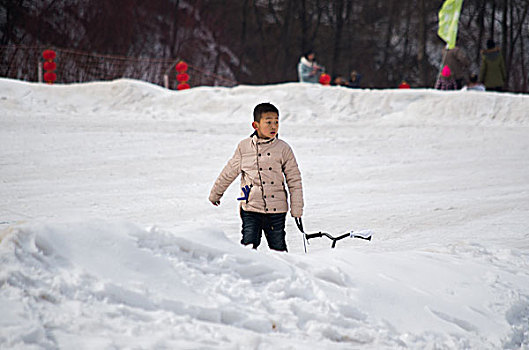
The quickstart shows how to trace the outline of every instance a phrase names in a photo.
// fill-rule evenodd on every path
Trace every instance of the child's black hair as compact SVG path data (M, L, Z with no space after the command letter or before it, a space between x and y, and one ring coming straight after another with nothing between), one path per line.
M275 113L279 116L279 112L278 110L275 106L270 103L262 103L257 105L254 109L253 115L254 117L254 121L259 122L263 113L267 113L271 112Z

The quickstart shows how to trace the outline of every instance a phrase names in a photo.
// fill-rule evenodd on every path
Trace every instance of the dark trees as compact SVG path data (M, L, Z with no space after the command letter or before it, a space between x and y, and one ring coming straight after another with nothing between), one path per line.
M444 0L198 0L192 1L170 0L68 0L43 0L36 2L21 0L3 0L0 4L0 43L2 52L0 74L35 81L34 69L23 65L34 65L36 58L26 59L22 47L56 47L100 54L165 59L155 71L141 75L127 75L160 83L158 77L176 58L183 58L206 74L194 84L226 84L214 76L221 75L245 84L263 84L297 80L296 65L302 53L310 48L316 50L318 60L331 75L348 77L353 68L363 74L363 87L396 87L404 78L414 87L432 87L439 68L444 42L437 37L438 12ZM529 32L529 0L465 0L459 26L458 45L465 49L472 62L471 71L478 72L481 52L488 38L493 38L502 49L508 72L508 90L528 92ZM110 76L126 75L130 70L111 63L117 73ZM138 65L136 71L155 69ZM79 64L71 69L90 69Z

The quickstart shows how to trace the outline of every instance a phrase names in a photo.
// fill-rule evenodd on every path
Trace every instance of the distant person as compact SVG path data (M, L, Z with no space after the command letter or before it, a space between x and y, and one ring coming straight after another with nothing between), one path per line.
M315 58L315 53L311 50L309 50L301 57L298 66L298 73L299 81L302 82L315 83L319 83L319 79L321 74L324 70L324 68L316 63Z
M320 75L319 82L321 85L330 86L331 84L331 76L329 74L323 73L321 74Z
M461 89L466 83L466 76L467 78L470 62L464 50L457 46L452 49L446 49L446 47L442 50L445 58L444 64L450 68L452 76L456 83L456 88Z
M285 236L285 221L290 202L290 210L292 217L301 218L303 211L303 201L302 178L292 149L286 142L278 138L279 112L275 106L269 103L261 103L254 108L252 126L255 131L251 136L240 141L234 154L223 169L214 184L209 196L209 200L213 205L218 206L224 193L233 181L241 174L242 197L240 199L240 216L242 220L242 245L250 245L255 249L260 245L263 230L270 249L281 251L287 251ZM290 195L287 201L287 187Z
M506 80L506 74L504 60L499 47L496 47L495 43L491 38L487 42L487 49L482 51L482 58L479 77L479 81L485 85L486 90L497 91L503 91Z
M348 83L347 84L348 87L353 88L360 88L360 82L362 78L362 75L360 74L355 70L352 70L350 74L350 79Z
M442 70L440 75L435 85L435 89L442 90L455 90L457 89L457 85L454 78L453 77L450 69L449 66L445 65Z
M348 85L348 84L345 79L341 76L336 76L333 82L333 85L338 86L343 86L347 87Z
M401 89L409 89L412 87L404 80L399 84L398 88Z
M478 82L478 77L476 74L472 74L469 78L469 83L465 86L464 86L462 90L481 91L486 91L486 89L484 85Z

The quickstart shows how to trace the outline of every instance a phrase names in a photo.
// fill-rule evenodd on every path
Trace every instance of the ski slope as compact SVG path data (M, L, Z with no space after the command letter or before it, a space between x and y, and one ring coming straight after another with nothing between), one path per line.
M296 83L228 88L203 87L177 92L134 80L49 86L0 78L0 349L435 349L529 349L529 95L425 90L358 90ZM371 242L352 239L340 240L334 250L324 238L311 240L307 255L293 219L287 215L287 253L271 252L264 241L257 251L239 245L238 180L230 187L217 208L206 200L213 182L240 140L250 135L253 107L260 102L272 102L280 109L280 137L292 145L302 173L305 197L304 225L307 232L325 231L337 235L350 230L372 229L375 233Z

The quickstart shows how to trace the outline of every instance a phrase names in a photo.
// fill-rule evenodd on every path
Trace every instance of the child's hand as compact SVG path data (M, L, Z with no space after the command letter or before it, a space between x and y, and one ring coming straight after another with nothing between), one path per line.
M211 201L211 203L215 206L219 206L220 205L220 201Z

